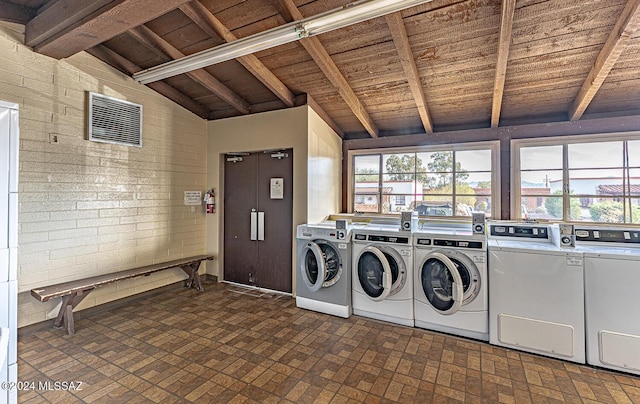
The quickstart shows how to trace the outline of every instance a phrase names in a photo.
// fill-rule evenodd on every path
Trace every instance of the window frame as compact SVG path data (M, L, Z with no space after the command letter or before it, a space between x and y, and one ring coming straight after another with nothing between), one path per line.
M393 154L433 152L486 150L490 150L491 154L491 171L490 171L492 187L491 200L491 216L494 218L499 218L501 213L501 195L500 160L500 140L490 140L492 141L468 142L462 143L399 147L389 148L355 149L347 151L348 162L347 163L347 187L348 191L347 200L347 213L353 213L355 194L355 182L354 161L356 156L376 155L380 155L380 164L383 165L383 155ZM384 213L379 212L375 213L364 212L362 213L380 215L397 216L396 212ZM466 216L435 216L439 218L471 218ZM379 172L379 187L383 181L384 173ZM378 196L381 197L379 190Z
M570 145L574 144L640 141L640 131L618 132L588 135L558 136L539 138L511 139L511 194L510 205L511 218L515 220L522 220L520 205L522 204L521 185L521 171L520 150L524 147L562 146L562 186L563 218L547 219L537 218L536 221L549 222L555 222L559 221L580 224L600 224L618 226L631 225L632 223L626 222L626 207L623 215L625 222L621 223L608 223L582 220L578 221L570 219L570 172L568 150ZM623 167L627 163L621 160L623 175L626 170L631 170L630 166ZM633 196L624 194L621 198L632 201ZM608 167L595 167L581 168L595 170L608 168ZM574 171L581 170L573 168ZM588 198L593 197L589 194Z

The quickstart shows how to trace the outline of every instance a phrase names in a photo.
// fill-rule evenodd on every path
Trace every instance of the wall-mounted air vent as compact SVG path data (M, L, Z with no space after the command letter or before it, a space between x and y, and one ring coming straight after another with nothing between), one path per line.
M92 141L119 144L124 145L142 147L142 105L137 104L95 93L89 93L89 116L88 123L89 131L88 138Z

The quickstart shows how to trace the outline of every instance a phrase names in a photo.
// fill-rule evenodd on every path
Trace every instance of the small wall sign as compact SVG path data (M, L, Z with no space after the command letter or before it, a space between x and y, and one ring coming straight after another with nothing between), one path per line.
M282 178L271 178L270 181L270 198L273 199L283 199L284 197L284 179Z
M184 205L190 206L197 205L201 205L202 201L202 192L200 191L184 191Z

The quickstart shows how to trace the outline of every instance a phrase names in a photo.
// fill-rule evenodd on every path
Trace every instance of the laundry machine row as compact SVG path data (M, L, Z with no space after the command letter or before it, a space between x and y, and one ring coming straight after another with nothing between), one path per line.
M298 245L297 306L343 317L352 314L487 341L491 344L579 363L584 363L640 375L640 315L636 309L640 304L640 295L635 292L640 279L640 232L639 228L571 225L531 222L487 221L486 234L475 234L465 225L427 225L413 231L401 227L397 221L352 225L340 221L298 226Z
M486 240L483 231L472 232L468 225L428 225L418 231L415 224L403 225L403 221L378 219L364 226L342 225L347 231L343 234L335 230L335 222L326 222L316 225L303 225L298 227L298 245L297 306L343 317L353 314L408 326L414 326L488 341L486 263L487 259ZM347 282L352 286L346 298L345 293Z

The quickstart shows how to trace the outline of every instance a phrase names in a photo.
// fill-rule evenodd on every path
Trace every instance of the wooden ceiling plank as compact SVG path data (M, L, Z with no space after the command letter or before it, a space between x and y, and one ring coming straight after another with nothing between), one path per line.
M36 14L36 10L31 8L6 2L7 1L0 1L0 21L4 21L26 25L30 20L34 18Z
M366 110L364 106L355 93L326 50L317 37L304 38L299 41L333 85L357 118L371 137L377 137L379 132L375 123ZM292 0L279 0L282 7L289 15L284 17L294 20L299 20L304 18Z
M58 59L65 58L103 42L132 28L154 19L176 8L190 0L113 0L103 7L73 23L60 32L42 41L33 47L36 52ZM51 14L55 8L51 6L41 14L43 18L52 18L52 24L57 25L63 17L57 13ZM79 0L57 0L65 4L72 5ZM91 3L98 2L103 0L95 0Z
M254 55L251 54L237 59L244 67L289 107L295 106L295 97L288 87ZM204 6L199 1L195 0L180 6L180 10L192 20L197 25L211 36L217 36L228 42L234 41L238 39L227 27Z
M148 86L157 92L194 113L202 118L207 119L210 111L173 87L161 81L158 82L150 83ZM114 67L131 75L132 74L142 70L142 68L103 45L98 45L87 50L88 53Z
M252 111L249 104L241 97L209 73L202 69L192 71L186 74L222 99L241 113L248 114ZM185 56L182 52L174 47L146 26L142 25L128 31L141 42L153 49L158 50L173 59L179 59Z
M428 109L423 87L418 72L402 17L400 12L385 15L387 23L392 35L393 41L396 46L400 60L402 66L422 122L426 133L433 133L433 123Z
M602 85L631 38L638 29L640 22L640 0L628 0L622 12L603 47L597 57L596 60L572 104L569 114L569 120L574 121L580 119Z
M504 90L511 38L515 8L515 4L516 0L503 0L498 41L497 58L495 76L493 90L493 95L491 119L491 128L498 127L503 100Z

